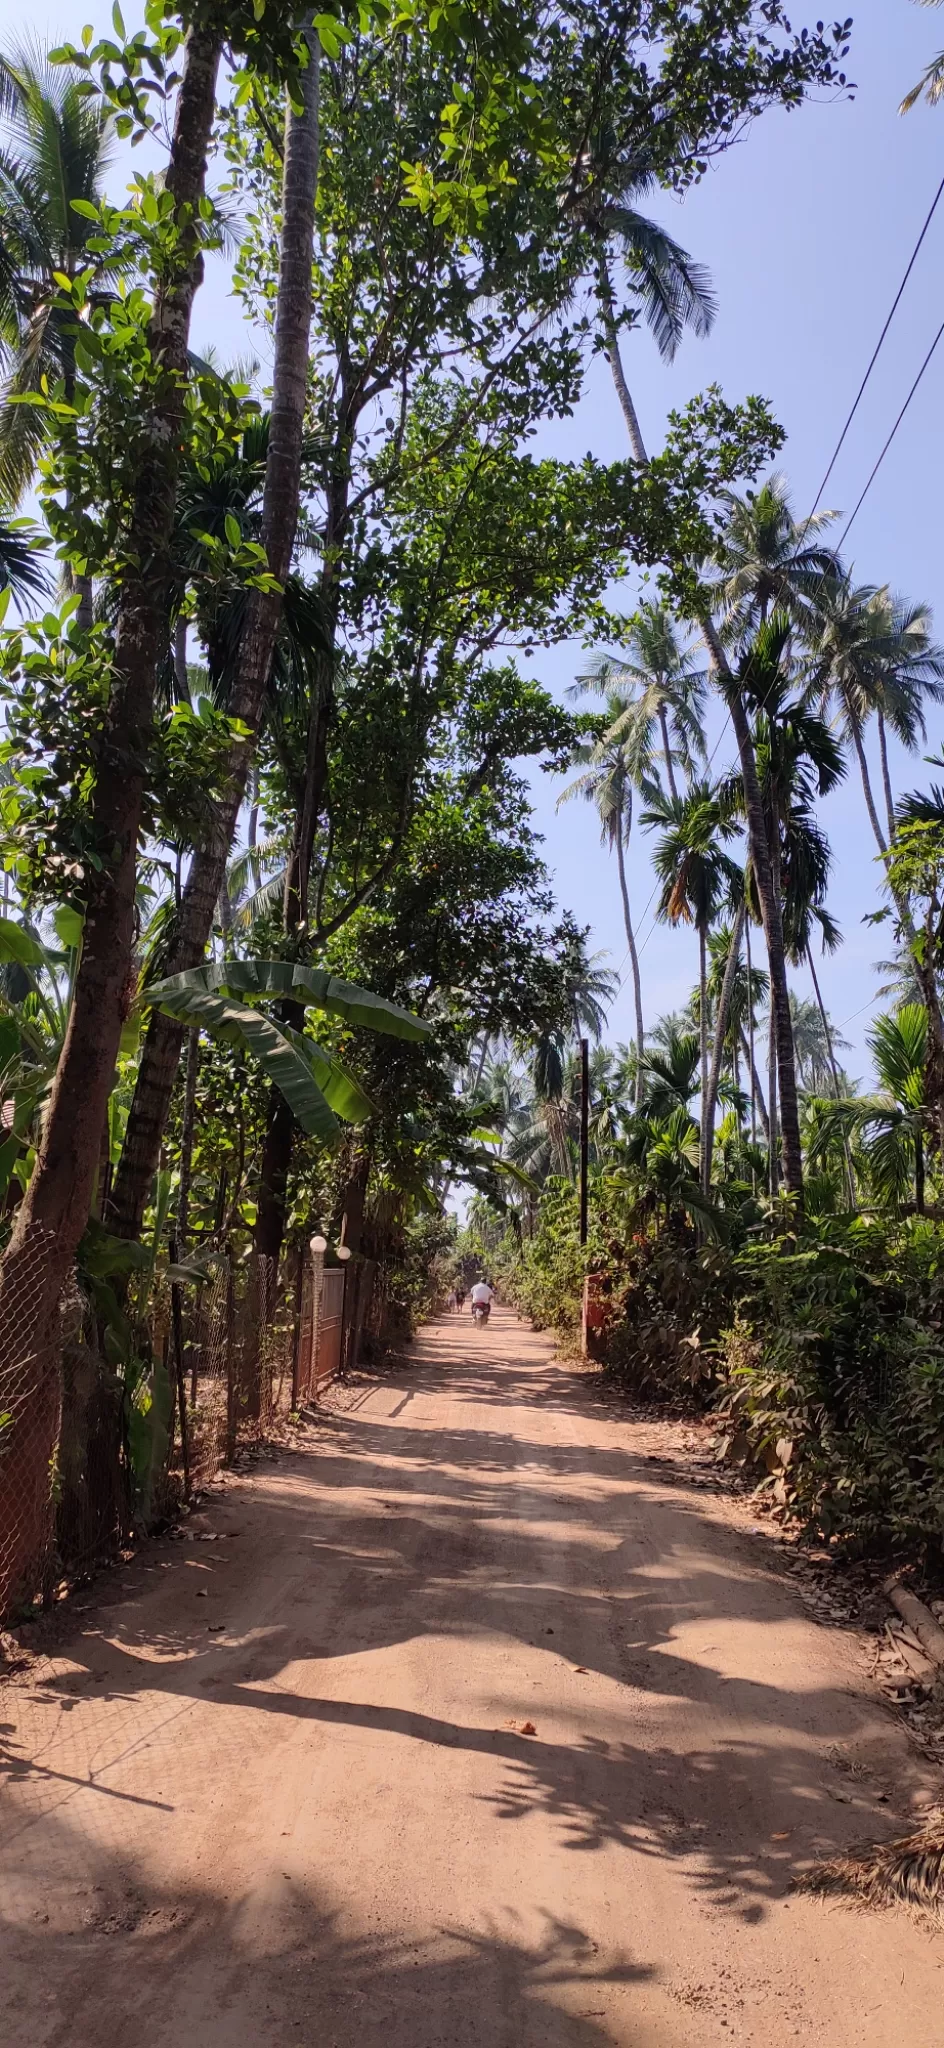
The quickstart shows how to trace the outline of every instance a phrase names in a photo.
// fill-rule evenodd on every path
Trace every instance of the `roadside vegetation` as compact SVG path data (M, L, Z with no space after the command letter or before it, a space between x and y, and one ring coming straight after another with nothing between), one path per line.
M284 1273L314 1233L382 1270L393 1333L410 1328L455 1258L455 1191L471 1198L469 1243L540 1322L574 1333L588 1265L605 1297L607 1365L637 1389L723 1399L736 1455L761 1461L784 1503L864 1541L938 1542L941 1530L937 1261L944 1182L944 799L936 786L893 789L887 736L920 754L944 694L944 658L927 605L855 581L828 511L798 519L779 468L785 436L763 397L705 390L671 413L661 447L646 448L632 392L632 352L707 334L716 310L710 278L663 226L665 193L683 194L767 110L846 91L847 23L792 28L777 0L545 6L369 4L312 15L270 5L174 9L149 0L143 26L54 51L9 47L0 61L0 691L0 839L5 889L0 931L0 1454L20 1515L0 1536L9 1583L27 1570L44 1512L75 1469L60 1376L66 1302L90 1383L120 1418L121 1526L143 1513L169 1433L154 1310L169 1285L198 1287L207 1246ZM821 1001L797 1003L790 972L839 944L820 802L847 772L858 775L876 856L889 1008L873 1029L874 1086L852 1082ZM534 826L526 776L536 767L566 778L612 850L635 998L632 1044L603 1045L614 972L556 895ZM699 980L685 1013L650 1026L625 854L636 833L652 846L660 918L697 934ZM536 431L575 413L596 359L610 368L627 440L610 461L536 456ZM208 259L246 315L240 359L192 343ZM590 1245L577 1242L579 1042L592 1039ZM581 647L573 697L561 705L539 678L545 650Z

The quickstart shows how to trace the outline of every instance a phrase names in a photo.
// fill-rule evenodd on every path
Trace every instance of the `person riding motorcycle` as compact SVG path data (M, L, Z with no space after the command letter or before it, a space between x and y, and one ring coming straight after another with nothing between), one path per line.
M473 1320L477 1319L487 1323L490 1312L491 1304L494 1298L494 1291L484 1279L481 1278L472 1285L470 1301Z

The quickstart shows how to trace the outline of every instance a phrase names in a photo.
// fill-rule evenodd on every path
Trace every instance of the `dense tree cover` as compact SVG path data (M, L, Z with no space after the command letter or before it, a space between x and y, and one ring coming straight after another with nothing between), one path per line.
M910 1314L933 1279L944 1123L941 792L895 793L887 735L917 750L944 684L929 608L855 579L832 545L831 514L798 521L774 462L785 438L764 400L707 390L671 414L659 449L645 447L631 390L630 349L655 345L667 356L715 317L710 279L658 222L660 190L684 192L765 109L843 89L847 25L793 29L776 0L557 0L555 5L347 6L313 17L265 4L175 10L151 0L144 24L40 62L9 50L0 67L0 173L9 197L0 230L2 737L4 1208L0 1314L43 1255L30 1341L54 1359L63 1277L106 1238L120 1264L174 1220L179 1242L219 1230L275 1260L314 1227L416 1275L449 1236L441 1216L457 1183L473 1191L472 1232L542 1318L572 1325L587 1264L575 1234L580 1037L591 1039L591 1259L613 1303L613 1357L630 1371L625 1303L644 1301L641 1380L710 1379L727 1344L732 1375L764 1371L754 1330L786 1259L813 1259L812 1301L843 1257L862 1278L908 1260ZM838 944L821 801L852 766L861 782L900 987L873 1031L874 1088L850 1081L815 976L820 950ZM523 764L555 771L592 804L616 868L635 994L635 1043L610 1053L602 1042L613 973L555 898L529 810ZM653 850L659 916L698 935L699 977L686 1012L650 1029L626 850L639 833ZM575 414L595 355L609 363L629 438L608 462L537 455L537 430ZM247 320L244 364L199 359L190 340L208 252L223 252ZM540 680L543 650L566 641L583 647L576 697L562 709ZM118 201L109 157L143 134L165 160ZM753 1408L737 1438L770 1449ZM802 966L816 999L800 1003L790 980ZM36 491L41 523L21 522L26 489ZM651 575L646 603L613 594Z
M783 1509L865 1545L896 1541L942 1551L944 1512L937 1445L944 1372L939 1340L942 1179L941 973L944 924L944 814L938 787L894 796L885 728L916 750L944 693L944 651L933 642L930 611L879 590L857 591L828 542L829 514L813 537L793 520L784 482L774 475L755 493L726 497L725 521L699 574L726 666L713 665L723 704L735 677L750 719L751 745L787 965L810 970L814 1000L787 993L802 1168L802 1201L781 1183L781 1038L772 1015L773 958L757 966L761 914L741 763L714 766L720 742L708 751L701 681L678 653L695 628L648 608L624 630L634 661L607 657L590 679L611 691L594 737L577 748L578 789L595 801L608 843L622 853L632 829L653 833L657 916L698 934L699 978L685 1013L664 1019L633 1048L598 1046L591 1065L590 1243L582 1253L577 1238L575 1076L529 1087L522 1063L494 1068L495 1098L509 1150L527 1148L535 1189L474 1204L469 1228L513 1297L540 1320L576 1333L587 1272L604 1303L604 1352L612 1369L643 1389L715 1396L731 1419L729 1454L758 1462ZM875 1086L853 1082L838 1063L847 1046L823 1006L814 955L842 942L827 901L832 856L819 805L853 760L881 855L876 869L886 902L872 922L892 925L899 950L892 1006L867 1032ZM874 734L887 816L879 822L867 753ZM653 701L664 703L671 673L677 726L653 724ZM619 884L631 932L625 858L619 859ZM530 1133L540 1121L549 1142L537 1151ZM915 1343L900 1343L904 1317Z

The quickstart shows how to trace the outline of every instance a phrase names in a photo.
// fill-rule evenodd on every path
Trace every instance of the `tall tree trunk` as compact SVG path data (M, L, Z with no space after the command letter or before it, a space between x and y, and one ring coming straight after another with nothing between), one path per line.
M761 1083L754 1059L753 1051L741 1026L739 1030L739 1042L750 1074L752 1107L752 1143L756 1145L756 1116L759 1115L765 1142L769 1137L769 1120Z
M771 1002L769 1023L768 1082L769 1146L769 1190L772 1199L777 1195L780 1175L778 1109L778 1085L779 1081L778 1046L775 1009ZM768 834L774 895L782 916L782 895L779 822L775 815L770 821L772 829Z
M23 1438L14 1424L4 1463L8 1477L2 1493L21 1513L11 1529L0 1507L0 1562L14 1583L34 1562L37 1529L44 1519L58 1418L59 1306L62 1289L88 1218L105 1114L131 991L137 855L158 664L165 642L172 531L180 456L191 310L203 269L198 226L213 119L222 30L193 26L188 31L166 185L181 229L176 251L156 289L148 339L156 376L148 412L142 424L112 660L109 704L96 767L92 836L102 855L102 866L89 874L83 944L70 1013L35 1168L0 1269L0 1396L18 1365L31 1358L36 1379L35 1424Z
M675 802L678 797L678 791L675 777L667 715L664 703L660 703L658 715L662 737L667 779L671 796Z
M896 823L895 806L891 783L887 744L887 732L883 714L879 710L877 717L882 775L888 825L889 844L894 840L896 832Z
M263 498L262 537L270 570L281 586L289 572L298 521L312 295L312 269L319 140L319 43L309 31L310 60L302 79L302 108L287 111L282 196L282 227L276 318L272 401ZM248 737L235 744L229 762L228 793L219 806L210 843L194 854L163 968L168 975L198 964L204 954L249 773L281 616L281 593L251 591L229 712L248 729ZM138 1234L156 1165L175 1078L183 1034L181 1028L155 1010L146 1037L110 1210L113 1227L128 1238Z
M354 1256L360 1252L363 1239L364 1221L372 1158L369 1146L363 1142L363 1133L360 1133L354 1147L351 1169L343 1197L339 1240Z
M743 899L738 909L719 997L707 1094L702 1184L704 1193L709 1193L710 1186L714 1133L714 1121L731 1000L739 959L746 912L746 907Z
M914 1134L915 1164L915 1203L916 1213L920 1216L925 1215L925 1169L923 1136L920 1124L916 1119Z
M772 1008L775 1014L776 1047L784 1176L787 1191L798 1204L802 1204L803 1172L792 1021L790 1012L781 905L774 881L771 853L749 719L742 695L713 622L708 616L700 622L714 667L724 679L726 697L739 754L747 818L750 857L759 897L768 956ZM771 1132L776 1128L776 1119L771 1109L770 1120Z
M739 752L745 795L750 851L759 895L771 977L771 1001L776 1010L777 1051L780 1085L784 1172L788 1192L802 1204L803 1174L792 1025L789 1005L781 907L773 887L770 854L750 724L744 702L713 621L709 615L700 622L713 667L727 685L726 695ZM602 315L608 358L636 459L645 464L648 459L621 363L618 332L612 310L612 296L604 251L600 266L606 294Z
M182 703L189 703L190 696L188 676L187 651L188 631L186 618L179 614L175 622L173 648L173 663L175 683L178 701Z
M815 967L812 948L808 943L806 950L806 957L813 984L826 1044L836 1100L842 1099L838 1067L835 1055L830 1025ZM843 1142L846 1188L850 1209L854 1209L856 1205L856 1188L854 1172L848 1140L844 1137Z
M218 911L221 930L223 954L225 958L229 958L232 951L233 914L227 875L224 869L218 901Z
M876 842L883 857L887 855L888 844L881 826L874 800L861 728L857 723L850 723L850 731L858 762L867 811Z
M253 1246L256 1252L277 1262L282 1249L287 1184L294 1130L294 1116L278 1088L271 1087L267 1103L268 1114L262 1155L256 1224L254 1229Z
M647 464L648 458L635 408L624 373L621 357L618 328L611 307L608 303L603 309L602 317L607 357L635 459L641 464Z
M779 1178L777 1040L776 1015L772 1003L769 1014L768 1035L768 1175L769 1191L772 1198L777 1194Z
M617 862L625 929L633 977L636 1032L637 1063L635 1085L635 1105L638 1110L641 1101L643 1080L644 1034L640 965L631 914L625 863L625 857L621 817L615 841Z
M751 946L751 921L748 916L745 926L745 939L747 978L749 1050L748 1056L751 1079L751 1137L752 1145L756 1146L757 1139L756 1118L757 1097L754 1082L755 1068L754 1015Z
M698 930L699 950L699 1027L700 1049L700 1166L703 1171L707 1147L706 1122L708 1095L708 1031L707 1008L707 934L704 926L700 925Z
M177 1236L180 1256L185 1257L189 1241L189 1207L192 1176L192 1161L196 1119L196 1096L200 1057L199 1043L200 1033L197 1025L187 1033L187 1050L177 1206Z

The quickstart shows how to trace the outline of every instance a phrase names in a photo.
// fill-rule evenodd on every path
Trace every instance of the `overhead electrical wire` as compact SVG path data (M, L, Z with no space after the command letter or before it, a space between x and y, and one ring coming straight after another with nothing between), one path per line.
M877 362L920 251L944 191L944 177L942 177L922 226L861 382L837 440L810 512L799 531L804 534L813 519ZM942 321L836 545L837 554L844 543L889 451L944 334L944 321ZM707 762L710 769L730 721L729 711ZM628 947L617 972L619 989L623 987L630 951ZM641 956L655 927L654 918L637 948L637 958ZM641 922L645 922L658 887L656 882L644 907Z

